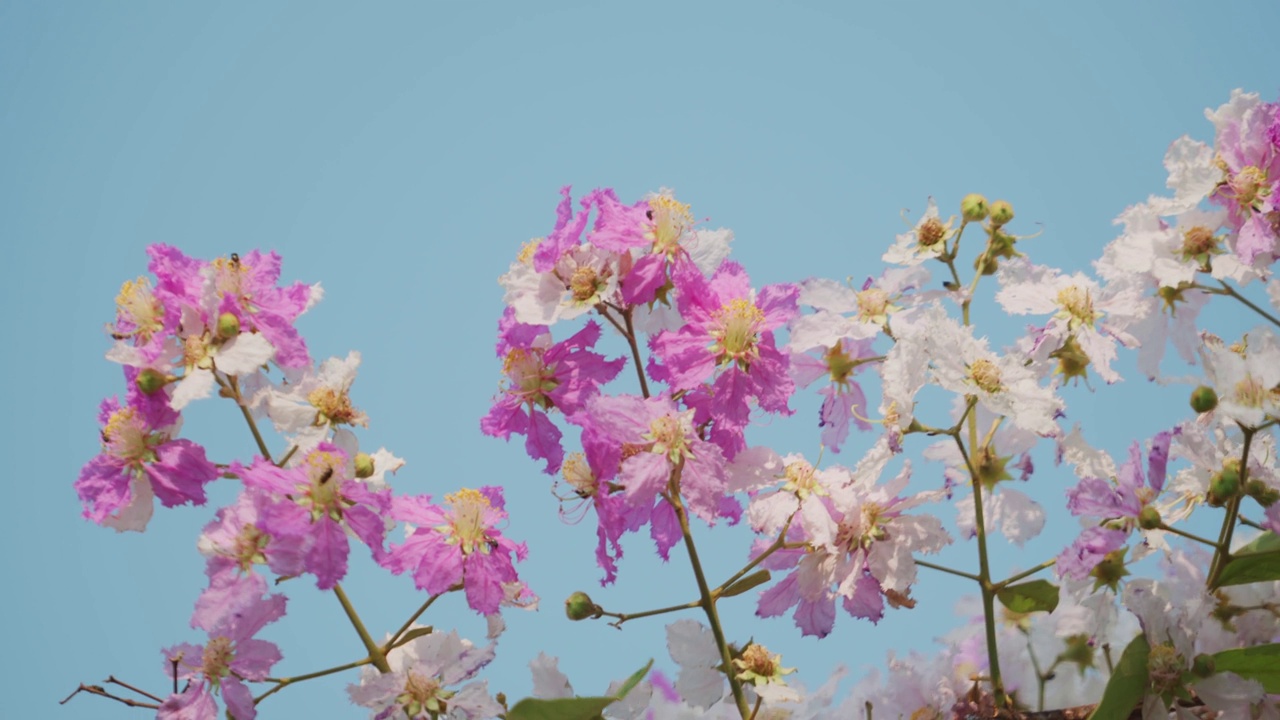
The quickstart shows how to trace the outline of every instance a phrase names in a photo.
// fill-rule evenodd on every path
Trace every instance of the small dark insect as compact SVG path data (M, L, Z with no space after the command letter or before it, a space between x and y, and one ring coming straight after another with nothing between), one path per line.
M318 484L322 485L326 483L332 476L335 470L331 467L325 469L320 478Z
M239 258L238 254L234 252L230 254L230 260L233 266L239 266L240 262L240 258Z

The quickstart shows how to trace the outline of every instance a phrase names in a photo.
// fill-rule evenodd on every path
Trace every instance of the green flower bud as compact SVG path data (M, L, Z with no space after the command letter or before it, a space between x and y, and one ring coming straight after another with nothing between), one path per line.
M1160 528L1163 524L1159 511L1153 506L1148 505L1143 507L1138 516L1138 523L1139 527L1145 530L1151 530Z
M366 453L360 452L353 459L355 471L355 477L359 479L363 479L371 477L375 472L374 462L371 456Z
M990 211L989 205L987 200L982 194L972 193L965 196L961 202L961 209L963 220L970 222L980 222L986 219Z
M1211 655L1201 653L1195 656L1191 671L1197 678L1207 678L1213 675L1216 669L1216 662Z
M1198 413L1204 413L1215 409L1218 403L1218 397L1213 388L1203 385L1196 388L1192 393L1190 397L1190 404L1193 410Z
M1261 480L1255 479L1251 479L1246 484L1245 493L1256 501L1264 508L1268 508L1280 500L1280 491L1270 486Z
M994 275L999 267L999 258L995 254L989 253L975 258L974 265L975 270L979 271L983 275Z
M1014 218L1014 212L1011 204L1003 200L998 200L990 205L990 217L992 225L998 227L1006 224Z
M165 374L151 368L146 368L141 371L136 378L135 382L138 388L145 394L150 395L162 389L168 381Z
M1241 489L1239 470L1239 464L1237 460L1232 459L1227 461L1221 471L1211 476L1209 488L1205 501L1212 507L1221 507L1239 494Z
M599 618L603 613L602 609L594 603L586 593L581 591L575 591L565 602L566 616L573 621L578 621L590 618Z
M220 315L217 320L217 332L220 337L225 338L232 338L238 335L240 331L240 322L237 316L229 312L225 312Z

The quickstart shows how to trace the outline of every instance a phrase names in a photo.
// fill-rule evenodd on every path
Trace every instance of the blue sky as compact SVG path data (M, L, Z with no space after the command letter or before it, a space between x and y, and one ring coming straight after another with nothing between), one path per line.
M592 693L664 652L660 620L614 628L564 621L559 604L573 589L585 589L609 609L637 609L691 600L694 590L683 556L663 567L644 537L630 537L617 586L600 591L591 561L592 527L560 525L547 479L519 446L481 436L477 425L500 381L492 349L503 294L496 281L524 241L551 230L558 188L613 186L625 201L666 185L712 226L735 230L734 254L757 284L880 273L879 255L933 195L948 215L968 191L1012 201L1035 261L1082 271L1117 232L1111 221L1125 207L1164 189L1164 148L1180 134L1212 140L1203 112L1240 87L1274 98L1280 85L1271 32L1280 16L1274 2L1232 3L1229 15L1201 4L883 3L380 3L375 6L266 2L256 4L4 2L0 8L0 233L10 273L0 290L12 333L3 358L10 510L1 530L10 662L0 678L6 705L17 716L124 718L143 714L89 696L55 707L77 684L114 676L158 691L164 687L159 648L196 638L186 623L203 582L195 534L235 489L224 482L206 507L158 512L146 534L119 535L81 520L71 483L98 448L96 405L122 389L119 367L102 360L119 283L145 273L147 244L164 241L204 259L262 247L283 255L285 281L322 282L326 299L299 323L317 358L363 352L353 400L373 419L361 441L409 460L393 483L402 492L442 495L463 486L502 483L508 492L511 537L530 542L523 573L545 604L537 614L515 614L486 678L513 699L529 691L526 663L541 649L558 656L579 692ZM877 628L842 616L827 640L801 639L788 618L756 621L749 596L725 610L730 635L763 641L816 686L835 664L879 665L888 649L924 648L952 625L952 600L968 588L926 575L917 611L892 613ZM1127 356L1123 387L1068 392L1069 413L1112 452L1181 418L1186 401L1146 384ZM298 582L286 618L263 634L284 648L279 674L298 674L360 657L360 646L332 598ZM375 635L394 629L421 600L406 578L389 578L359 555L345 584ZM183 436L202 441L219 461L251 456L251 439L228 404L207 401L188 412ZM364 717L341 692L350 675L286 690L262 705L263 716ZM810 395L757 436L785 451L817 452L816 403ZM727 575L744 561L748 537L731 531L701 536L707 564ZM1057 551L1074 532L1074 521L1057 516L1042 541L997 563L1005 569L1032 565ZM480 640L484 626L452 597L426 619ZM1009 340L1022 328L987 305L978 322L994 339ZM1069 478L1043 463L1036 491L1059 503ZM917 483L937 487L937 469L921 465ZM862 437L843 456L851 464L871 438ZM970 563L971 545L948 557Z

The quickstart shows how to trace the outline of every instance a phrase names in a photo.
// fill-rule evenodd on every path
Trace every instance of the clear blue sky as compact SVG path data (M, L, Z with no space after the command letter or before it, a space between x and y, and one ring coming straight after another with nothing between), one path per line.
M282 253L286 281L323 282L327 297L299 323L317 358L363 352L353 399L373 420L362 441L408 459L394 487L438 496L462 486L501 483L508 489L511 537L529 541L530 557L521 570L545 604L537 614L514 614L488 677L491 687L518 699L530 689L526 664L540 649L556 655L580 692L595 692L664 651L661 620L613 628L563 620L561 601L584 588L610 609L631 610L686 601L695 593L682 555L663 568L644 537L629 537L618 585L601 592L591 563L592 527L559 525L546 476L514 445L481 436L478 423L500 381L492 346L503 293L496 283L523 241L550 230L559 186L614 186L625 201L668 185L700 216L736 231L735 256L759 283L878 274L883 250L933 194L947 216L972 191L1013 201L1022 231L1045 230L1030 248L1036 260L1078 271L1117 233L1111 221L1125 207L1164 189L1164 148L1182 133L1212 140L1203 109L1224 103L1235 86L1274 98L1280 86L1273 35L1280 8L1266 0L1216 10L1200 3L375 3L178 3L0 2L0 243L10 272L0 289L10 333L1 360L9 512L1 530L7 658L0 680L5 710L13 716L127 718L146 715L91 696L56 706L77 684L116 676L158 691L164 687L159 648L198 637L186 625L203 582L195 534L235 489L224 483L207 507L158 512L146 534L120 535L82 520L71 482L98 449L96 403L122 390L119 367L102 360L119 283L145 273L145 245L163 241L204 259L259 247ZM828 640L801 639L788 618L758 622L750 595L726 610L730 635L763 641L815 687L834 664L878 665L887 649L923 648L950 627L953 599L969 589L926 575L917 611L891 613L877 628L842 615ZM1126 356L1122 391L1068 392L1069 413L1113 452L1183 416L1184 396L1162 401ZM354 660L362 651L333 598L296 582L288 616L262 634L283 647L282 675ZM388 578L357 551L346 587L375 634L393 630L421 600L406 578ZM189 411L183 435L204 442L219 461L252 455L251 439L228 404L206 401ZM364 717L345 697L346 676L284 691L261 706L262 717ZM762 433L782 451L817 452L816 401L796 400L797 416ZM731 572L745 559L745 534L701 535L713 576ZM1055 515L1044 540L998 567L1029 566L1058 551L1074 531L1075 521ZM426 619L480 640L484 626L452 597ZM1070 478L1043 462L1036 492L1059 503ZM986 328L1006 341L1024 325L1021 319ZM918 486L937 487L937 467L920 465ZM852 441L845 462L871 441ZM968 545L948 557L971 563Z

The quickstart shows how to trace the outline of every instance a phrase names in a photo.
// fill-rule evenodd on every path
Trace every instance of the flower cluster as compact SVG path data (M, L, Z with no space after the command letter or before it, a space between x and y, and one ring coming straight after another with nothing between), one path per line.
M240 494L207 524L199 541L208 580L191 620L209 639L163 651L173 692L154 705L161 720L198 719L256 717L258 701L295 680L268 677L282 652L256 634L285 614L285 596L267 593L268 579L312 575L319 590L334 591L365 646L360 681L347 694L376 719L667 718L991 717L1096 701L1098 716L1280 718L1280 565L1280 471L1275 428L1280 425L1280 335L1265 325L1228 341L1198 327L1210 302L1239 303L1276 327L1280 320L1246 295L1266 281L1269 303L1280 312L1280 281L1270 280L1280 247L1280 105L1238 92L1208 116L1217 134L1212 145L1181 137L1164 157L1172 197L1153 197L1119 215L1120 232L1086 274L1035 264L1013 230L1013 205L969 194L945 222L934 199L882 255L889 269L843 282L821 278L758 287L729 253L730 231L701 228L689 206L665 188L629 204L607 187L574 199L564 187L551 232L526 244L499 281L506 292L496 348L503 379L479 428L490 437L524 436L524 451L549 474L565 521L596 515L594 558L606 586L618 578L626 534L647 532L664 562L683 543L699 587L696 601L656 610L615 613L578 591L565 604L569 620L612 618L614 626L670 611L701 610L710 627L685 618L666 626L674 676L646 669L597 697L577 698L553 657L533 661L534 697L511 706L476 676L494 657L504 608L537 606L515 567L529 549L504 535L508 517L504 488L490 484L432 496L394 494L387 478L405 463L384 448L366 453L356 432L370 424L352 398L360 353L315 364L294 322L322 296L318 285L279 286L280 257L255 251L207 262L160 244L148 249L153 277L127 282L120 292L108 358L124 366L126 394L100 404L101 448L74 484L88 520L119 530L144 531L155 505L204 504L213 481L239 482ZM957 605L968 624L943 638L935 656L889 657L889 677L869 676L841 703L833 698L844 670L810 693L762 642L723 627L716 604L753 591L759 618L789 614L802 636L828 637L839 612L873 623L937 599L916 591L921 567L975 582L980 595ZM1067 431L1068 405L1097 378L1117 384L1128 349L1143 375L1162 384L1194 383L1189 412L1130 445L1119 463L1078 425ZM378 564L428 596L400 630L375 643L342 590L355 538ZM258 454L214 463L199 444L179 436L185 411L215 390L247 419ZM1042 492L1066 464L1078 479L1065 493L1065 509L1083 524L1078 536L1039 565L1000 572L995 540L1023 547L1047 526ZM744 525L755 535L741 568L720 582L699 561L692 521ZM750 442L753 426L813 401L820 452L784 454ZM489 623L488 646L415 622L432 603L455 591ZM976 291L986 277L1005 313L1040 317L1005 345L979 333L972 320ZM976 551L976 570L925 560L954 541L941 517L953 509L957 535ZM1168 343L1200 377L1169 377L1162 372ZM268 420L288 450L273 456L257 422ZM902 455L923 434L925 468ZM822 461L856 447L864 453L846 466ZM965 234L973 271L958 259ZM248 684L275 682L256 700Z

